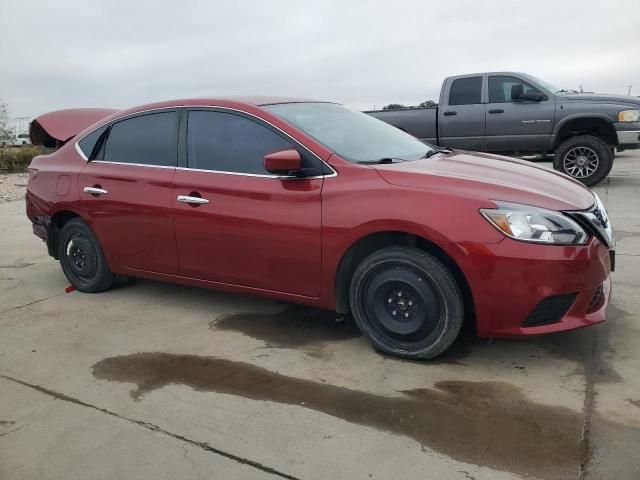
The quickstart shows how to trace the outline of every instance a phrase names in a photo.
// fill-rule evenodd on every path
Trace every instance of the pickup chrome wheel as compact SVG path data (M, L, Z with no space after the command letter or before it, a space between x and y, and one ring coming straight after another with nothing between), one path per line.
M359 327L372 341L377 348L389 354L410 358L433 358L446 350L456 338L461 328L463 316L463 301L455 279L446 267L432 256L418 249L405 247L389 247L370 255L357 268L352 280L350 294L352 314Z
M556 150L554 161L554 168L568 175L586 185L591 186L595 185L606 178L612 168L614 155L611 148L606 142L599 138L589 135L582 135L565 140Z
M564 155L563 166L565 171L573 177L578 179L587 177L595 173L599 165L599 159L597 153L591 148L583 146L579 146L571 149Z
M79 218L75 218L68 221L63 227L59 235L58 250L58 257L64 273L67 278L76 289L83 292L92 293L103 291L111 287L114 281L114 277L108 267L99 242L87 224Z

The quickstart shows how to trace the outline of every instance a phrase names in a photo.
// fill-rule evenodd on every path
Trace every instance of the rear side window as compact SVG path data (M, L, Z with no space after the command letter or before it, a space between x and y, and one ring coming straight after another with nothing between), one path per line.
M165 166L175 166L177 162L177 138L178 116L175 111L147 114L120 121L112 125L104 146L103 160L120 163Z
M217 171L256 174L270 174L264 168L264 156L272 152L293 148L292 144L281 136L265 126L245 117L233 114L211 111L190 111L188 115L187 135L188 151L188 166L192 168Z
M451 86L449 100L449 104L452 105L481 104L482 80L482 76L463 78L454 80Z
M86 136L78 142L78 145L84 154L87 159L92 159L92 152L93 152L97 142L103 134L107 129L109 125L104 125Z

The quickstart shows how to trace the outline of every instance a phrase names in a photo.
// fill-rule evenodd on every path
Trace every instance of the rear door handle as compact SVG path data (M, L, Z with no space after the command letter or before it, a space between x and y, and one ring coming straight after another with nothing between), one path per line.
M455 111L445 111L444 114L444 116L450 116L457 115L457 112Z
M193 205L208 204L209 200L201 197L185 195L178 195L177 197L177 201L183 203L185 203Z
M109 193L108 192L107 190L99 187L84 187L83 191L90 194L95 196L99 196L105 194Z
M488 111L490 112L488 113L493 114L497 114L504 113L504 110L502 109L492 109Z

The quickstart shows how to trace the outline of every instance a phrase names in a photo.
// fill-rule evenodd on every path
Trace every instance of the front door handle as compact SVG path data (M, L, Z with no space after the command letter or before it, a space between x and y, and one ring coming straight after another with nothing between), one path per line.
M84 187L83 191L90 194L94 196L99 196L105 194L109 193L108 192L107 190L99 187Z
M444 114L444 116L450 116L457 115L457 112L455 111L445 111Z
M185 195L178 195L177 197L177 201L183 203L185 203L193 205L208 204L209 200L201 197Z
M502 109L492 109L487 113L493 114L497 114L504 113L504 110Z

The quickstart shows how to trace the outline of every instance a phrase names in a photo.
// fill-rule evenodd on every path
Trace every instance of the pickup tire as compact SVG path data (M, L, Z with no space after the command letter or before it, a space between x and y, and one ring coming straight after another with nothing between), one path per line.
M74 287L79 291L87 293L97 293L108 289L114 284L115 278L108 266L101 247L90 227L81 218L74 218L67 222L61 230L58 243L58 257L64 274Z
M606 178L612 169L614 156L611 148L606 142L599 138L591 135L580 135L566 140L556 149L553 164L555 169L566 174L579 181L587 186L594 186Z
M460 290L452 273L436 258L419 249L398 246L384 248L366 257L356 269L351 281L350 292L351 311L360 330L369 337L376 348L391 355L414 359L429 359L439 355L449 348L459 334L463 322L464 304Z

